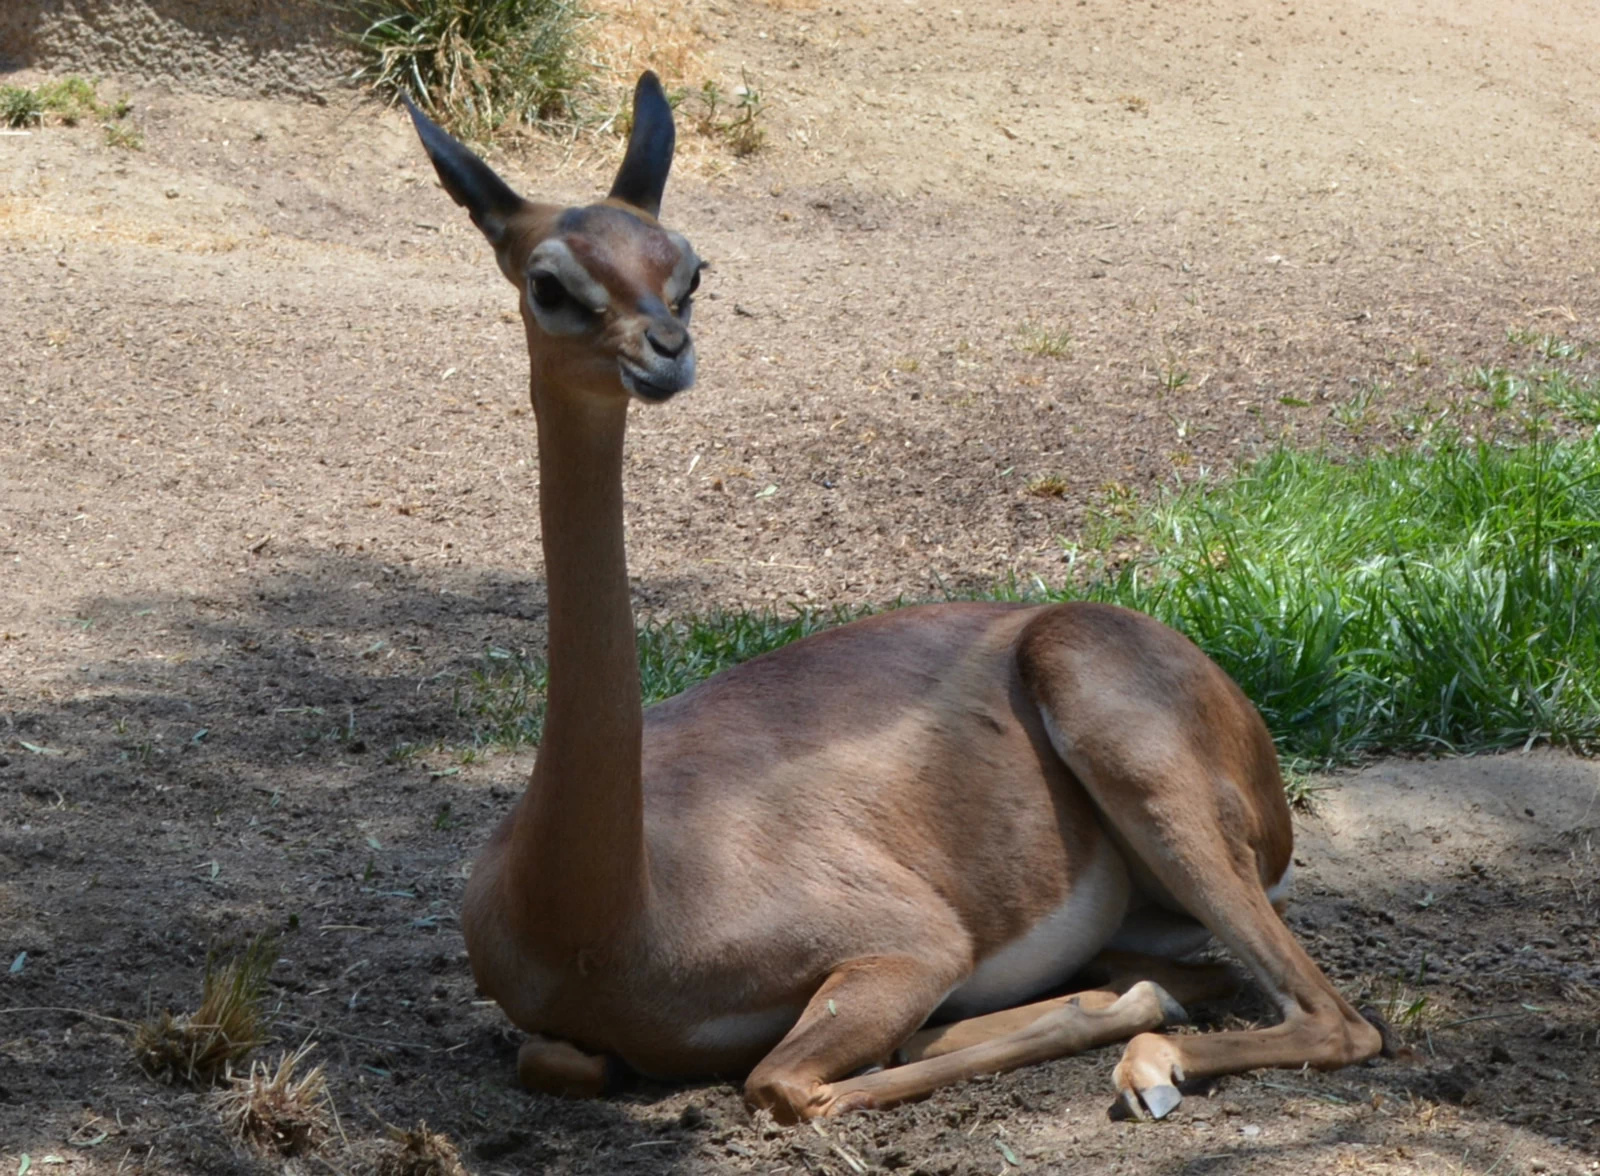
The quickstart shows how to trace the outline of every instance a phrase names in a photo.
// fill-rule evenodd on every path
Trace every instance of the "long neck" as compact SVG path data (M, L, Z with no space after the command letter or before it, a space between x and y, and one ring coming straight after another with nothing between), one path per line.
M533 387L540 465L540 512L548 594L548 684L544 728L533 777L515 820L512 879L545 941L577 950L601 941L635 910L644 892L645 869L641 774L642 704L623 534L622 457L627 405L622 397L562 396L543 386L536 366Z

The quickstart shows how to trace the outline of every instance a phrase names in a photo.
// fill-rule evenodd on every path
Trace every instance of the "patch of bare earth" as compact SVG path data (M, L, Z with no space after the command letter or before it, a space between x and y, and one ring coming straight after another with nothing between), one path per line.
M518 788L528 757L388 756L391 747L467 740L451 691L489 645L538 649L544 629L532 440L514 299L396 115L347 101L323 108L134 91L142 153L109 148L93 126L0 137L0 950L0 1079L0 1162L48 1171L258 1172L281 1164L230 1144L202 1094L156 1086L137 1069L116 1019L194 1007L208 947L271 929L283 936L271 982L272 1051L315 1037L344 1130L357 1142L424 1119L478 1172L1169 1170L1591 1172L1597 1143L1595 773L1558 755L1380 766L1340 784L1302 824L1298 930L1341 985L1402 1015L1413 1056L1329 1075L1271 1073L1230 1080L1159 1128L1106 1122L1113 1050L951 1090L913 1108L778 1133L752 1124L727 1084L562 1104L514 1089L514 1038L474 996L454 918L464 868ZM766 99L770 149L744 162L696 145L680 164L665 213L715 265L697 319L704 377L692 394L636 416L627 471L631 552L640 614L756 604L861 602L1063 572L1060 550L1104 504L1277 443L1381 444L1450 410L1476 428L1467 368L1529 362L1507 326L1600 342L1594 178L1600 157L1600 30L1579 5L1537 4L1067 4L697 3L680 9L724 81L745 68ZM604 190L617 144L582 140L495 161L530 194L584 201ZM1267 1015L1249 1003L1211 1018ZM1026 492L1058 478L1061 498Z

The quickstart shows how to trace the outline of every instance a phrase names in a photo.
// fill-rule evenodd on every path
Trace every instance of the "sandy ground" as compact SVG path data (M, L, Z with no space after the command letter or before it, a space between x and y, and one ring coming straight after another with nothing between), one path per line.
M319 1037L353 1137L425 1116L487 1171L852 1171L851 1162L946 1174L1021 1165L1188 1170L1593 1171L1596 1142L1594 774L1553 755L1373 769L1331 791L1303 828L1300 928L1340 984L1403 1010L1426 996L1408 1031L1416 1057L1341 1074L1240 1078L1159 1129L1104 1122L1111 1052L964 1088L895 1114L768 1138L721 1086L572 1107L516 1092L499 1014L474 1004L452 916L463 870L528 766L524 755L462 765L446 752L391 763L388 748L465 738L451 692L490 645L538 651L545 630L531 430L513 297L396 116L352 101L321 107L133 90L143 152L111 149L92 126L0 140L0 952L28 957L0 995L0 1013L0 1158L61 1156L49 1170L246 1171L195 1100L140 1077L106 1017L192 1004L207 947L299 918L274 979L279 1038ZM714 265L696 316L703 379L692 394L636 416L627 468L631 555L640 615L754 604L862 602L1063 573L1062 550L1101 509L1278 442L1377 445L1447 419L1478 428L1469 368L1536 363L1507 328L1599 341L1600 26L1577 5L1491 2L1383 5L1012 3L969 10L891 2L738 4L685 5L725 81L745 69L766 98L769 148L747 161L692 143L664 211ZM495 159L527 194L586 201L604 190L617 146L586 140ZM1066 481L1062 498L1027 492L1047 475Z

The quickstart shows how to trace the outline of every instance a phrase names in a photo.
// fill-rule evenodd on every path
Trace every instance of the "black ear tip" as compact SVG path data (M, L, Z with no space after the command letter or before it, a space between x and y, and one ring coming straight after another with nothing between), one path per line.
M640 77L635 88L634 101L636 113L644 103L656 104L670 110L670 104L663 85L654 70L646 70Z
M398 96L409 115L415 129L425 145L431 149L441 129L414 101L409 95L402 93Z

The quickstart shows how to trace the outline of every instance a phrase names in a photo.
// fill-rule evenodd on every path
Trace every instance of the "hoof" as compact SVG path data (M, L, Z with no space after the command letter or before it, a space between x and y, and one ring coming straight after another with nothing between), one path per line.
M1158 1120L1164 1118L1182 1102L1182 1095L1174 1085L1160 1085L1139 1092L1139 1096L1151 1117Z
M1381 1040L1380 1056L1389 1059L1397 1058L1399 1051L1398 1040L1389 1024L1378 1012L1376 1008L1369 1005L1358 1009L1359 1015L1379 1032Z
M864 1092L857 1091L843 1095L829 1102L822 1113L827 1117L831 1117L863 1111L873 1110L877 1108L876 1098Z
M1152 983L1161 1006L1163 1017L1163 1027L1169 1027L1177 1025L1187 1025L1190 1019L1184 1007L1169 993L1159 985ZM1163 1116L1157 1114L1157 1119Z
M1182 1095L1176 1086L1168 1085L1156 1085L1141 1091L1124 1091L1121 1097L1109 1109L1108 1115L1113 1121L1138 1120L1161 1120L1182 1103Z
M1113 1007L1143 1003L1153 997L1159 1009L1162 1018L1161 1027L1185 1024L1189 1022L1188 1014L1181 1004L1159 984L1148 980L1142 980L1132 986L1121 996Z

